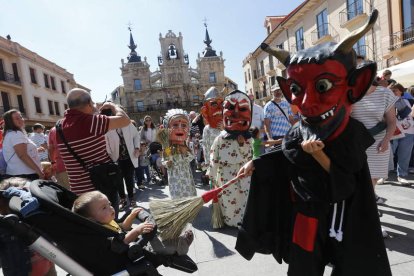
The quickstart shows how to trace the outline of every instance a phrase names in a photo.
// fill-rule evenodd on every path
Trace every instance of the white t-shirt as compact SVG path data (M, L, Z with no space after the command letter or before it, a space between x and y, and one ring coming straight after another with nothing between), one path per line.
M35 133L37 132L30 134L29 139L38 147L46 143L47 145L47 137L42 133ZM48 152L46 149L44 152L40 152L38 153L41 160L48 160Z
M251 126L257 127L260 131L261 128L263 128L264 116L263 108L260 106L254 103L253 105L252 120Z
M7 163L7 167L6 174L11 175L31 174L35 174L36 171L27 166L17 155L14 150L14 146L18 144L27 144L27 153L38 166L41 167L40 163L40 159L37 150L37 146L21 131L8 131L4 138L3 145L3 152L5 160Z
M143 128L141 131L141 139L145 139L145 142L150 143L155 141L156 139L156 129L149 128L145 131Z

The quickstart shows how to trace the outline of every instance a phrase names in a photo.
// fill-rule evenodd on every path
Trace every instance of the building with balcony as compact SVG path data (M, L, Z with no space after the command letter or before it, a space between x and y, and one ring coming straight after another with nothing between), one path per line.
M116 88L112 93L114 101L118 101L125 106L130 116L137 120L142 119L145 114L152 114L156 117L165 114L166 109L175 108L183 108L187 110L198 110L201 105L205 91L212 86L216 86L221 92L225 87L232 86L238 87L236 83L225 77L224 70L224 60L222 52L218 56L211 45L212 41L210 37L206 26L204 42L206 46L204 52L198 54L196 62L196 68L189 67L189 56L184 50L183 41L183 37L181 33L177 35L170 30L164 36L160 33L159 38L161 51L158 57L158 67L155 71L151 71L146 57L142 58L136 51L137 46L134 41L132 34L130 32L130 43L129 47L131 51L126 63L123 59L121 69L123 80L123 89Z
M57 120L63 116L64 112L67 108L66 99L67 92L76 87L84 87L77 84L72 74L56 64L22 46L16 42L12 41L9 35L7 39L0 36L0 91L1 95L0 112L1 114L13 108L20 110L26 121L26 127L30 128L33 124L38 122L43 124L48 127L53 126Z
M358 41L354 46L356 53L370 60L376 61L378 65L378 70L390 69L393 73L393 78L407 86L414 84L413 63L411 63L414 57L414 35L412 22L414 22L413 16L414 12L412 1L408 0L379 0L375 1L361 0L306 0L286 16L272 17L281 19L273 22L272 29L265 25L268 34L262 42L272 46L282 48L293 53L320 43L332 41L338 42L364 23L373 8L377 9L380 13L374 28ZM271 92L276 86L275 76L286 76L285 68L277 60L260 49L261 42L257 42L258 47L248 54L243 63L246 91L251 92L255 95L256 101L262 104L270 99ZM270 22L266 18L265 22Z

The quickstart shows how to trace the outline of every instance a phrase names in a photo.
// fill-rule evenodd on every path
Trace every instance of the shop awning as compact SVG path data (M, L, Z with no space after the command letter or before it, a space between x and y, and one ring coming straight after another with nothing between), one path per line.
M381 76L383 71L387 69L391 71L392 72L392 76L391 78L402 84L404 87L408 87L414 85L414 60L410 60L388 68L378 71L378 76Z

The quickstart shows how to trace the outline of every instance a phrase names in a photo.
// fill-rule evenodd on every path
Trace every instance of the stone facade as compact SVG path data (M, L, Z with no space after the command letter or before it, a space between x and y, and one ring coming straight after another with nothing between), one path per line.
M189 55L184 51L183 38L181 31L177 36L173 31L169 30L164 36L160 33L159 37L160 49L160 55L157 59L158 67L155 71L151 71L147 58L141 59L141 56L135 51L136 47L131 33L129 47L131 51L127 61L122 60L121 73L123 80L123 89L122 93L116 92L121 90L117 88L112 94L114 100L124 104L130 116L137 120L142 118L145 114L153 114L155 118L160 114L162 115L168 108L179 107L188 110L198 110L201 106L203 94L210 86L215 86L221 91L229 84L233 87L238 85L226 78L224 72L224 61L223 54L217 55L210 45L211 41L206 28L206 38L205 42L207 46L203 53L199 53L196 61L197 67L192 69L189 65Z
M76 83L74 76L65 69L11 40L11 37L6 38L0 37L0 88L1 94L0 115L13 108L17 109L21 111L26 121L26 127L29 128L35 123L41 123L48 127L53 126L57 120L63 117L64 112L67 107L66 102L66 93L76 87L86 88Z

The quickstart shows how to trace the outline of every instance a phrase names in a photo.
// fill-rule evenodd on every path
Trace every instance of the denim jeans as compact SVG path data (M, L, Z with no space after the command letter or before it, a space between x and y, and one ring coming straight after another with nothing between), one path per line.
M137 184L138 186L142 185L142 183L144 179L144 174L146 175L147 181L149 183L151 178L149 170L149 166L139 166L139 167L135 169L136 174L137 178Z
M392 141L392 149L395 157L396 154L397 156L397 176L400 177L405 177L408 175L409 171L409 165L411 157L411 155L414 143L414 134L405 134L405 137L398 139Z

